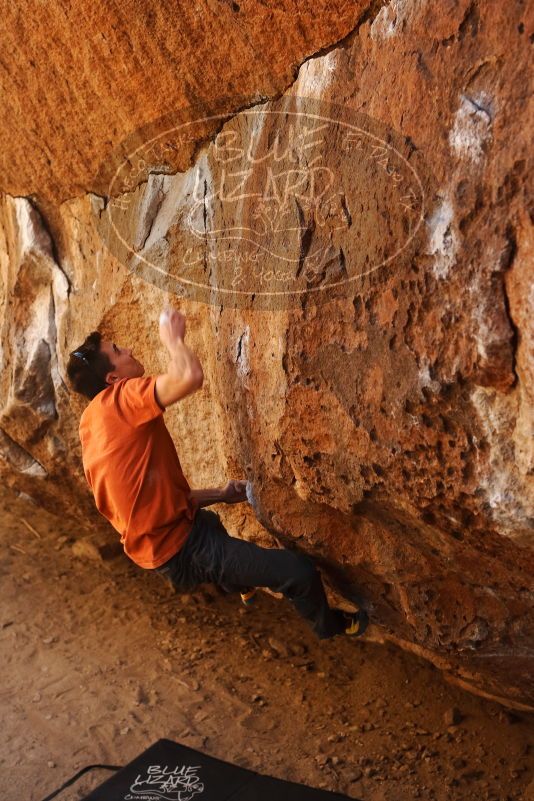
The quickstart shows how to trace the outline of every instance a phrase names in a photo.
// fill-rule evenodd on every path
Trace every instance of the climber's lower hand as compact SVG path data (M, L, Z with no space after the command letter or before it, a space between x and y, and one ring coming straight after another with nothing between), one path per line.
M247 480L230 480L224 488L223 491L223 502L230 504L238 503L247 500L246 491Z

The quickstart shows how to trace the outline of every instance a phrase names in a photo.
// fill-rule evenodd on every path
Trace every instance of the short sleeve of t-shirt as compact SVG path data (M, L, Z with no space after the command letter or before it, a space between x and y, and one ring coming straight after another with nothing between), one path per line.
M156 376L126 379L117 394L117 401L125 421L134 427L146 423L162 414L164 410L159 404L156 398L155 391Z

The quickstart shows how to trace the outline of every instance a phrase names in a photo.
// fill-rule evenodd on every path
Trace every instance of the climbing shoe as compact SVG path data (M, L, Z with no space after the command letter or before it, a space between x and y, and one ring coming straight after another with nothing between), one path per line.
M369 620L367 613L362 609L361 609L353 613L344 613L346 624L344 632L347 635L355 637L361 636L366 630L368 626Z
M247 607L253 605L255 598L256 592L257 592L256 588L252 588L244 592L240 593L242 603Z

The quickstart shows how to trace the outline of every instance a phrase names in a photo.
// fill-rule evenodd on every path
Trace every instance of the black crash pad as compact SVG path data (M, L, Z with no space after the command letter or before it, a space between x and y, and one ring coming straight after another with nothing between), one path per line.
M303 801L349 801L347 796L269 777L206 755L167 739L162 738L83 799L83 801L231 801Z

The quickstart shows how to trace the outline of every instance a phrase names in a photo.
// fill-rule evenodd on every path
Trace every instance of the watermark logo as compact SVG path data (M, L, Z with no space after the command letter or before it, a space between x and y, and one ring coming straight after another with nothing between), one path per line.
M343 107L307 98L285 97L229 116L222 113L201 116L189 109L163 119L134 134L100 169L98 180L109 201L98 217L99 230L107 246L133 273L178 296L224 306L277 310L301 303L307 295L319 303L347 292L356 292L364 279L389 264L397 267L416 250L426 205L422 166L410 141L365 115Z
M145 775L139 774L130 787L130 792L126 794L125 801L192 801L195 795L203 793L204 785L200 780L198 774L201 766L183 766L170 769L166 766L149 766Z

